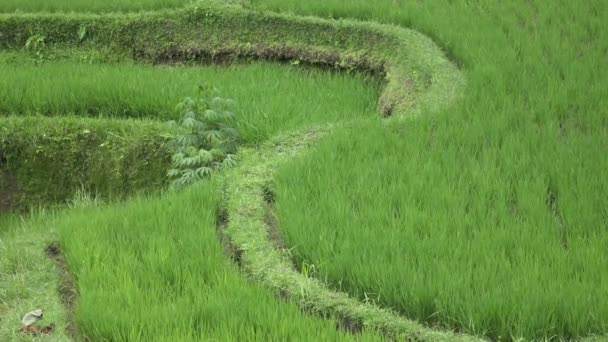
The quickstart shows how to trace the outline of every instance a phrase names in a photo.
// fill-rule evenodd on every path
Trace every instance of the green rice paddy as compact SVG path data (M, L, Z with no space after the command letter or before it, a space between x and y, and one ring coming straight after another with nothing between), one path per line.
M15 227L21 238L13 232L0 235L2 301L9 309L26 310L31 306L45 305L49 322L53 321L60 326L66 320L61 314L61 303L53 302L55 287L47 285L57 281L53 266L44 256L44 241L39 241L39 235L57 235L66 251L67 261L78 283L80 298L75 314L80 336L100 340L129 341L189 341L212 340L238 341L245 340L307 340L318 337L327 340L349 340L349 335L336 329L336 322L307 317L293 304L283 302L264 289L254 286L240 276L235 266L227 259L222 246L216 236L215 214L218 198L212 186L205 186L183 193L154 198L140 198L114 205L99 207L92 201L83 202L66 213L43 215ZM24 340L13 328L20 325L17 311L2 314L0 334L4 340ZM39 247L39 253L27 253L30 244ZM51 340L68 340L62 331ZM372 336L366 335L362 339L373 340Z
M320 151L284 169L278 180L280 226L301 259L316 265L322 277L363 297L366 292L383 303L419 319L499 337L577 336L605 332L608 319L605 302L608 291L606 287L608 180L605 176L608 118L605 93L608 88L608 75L602 65L608 49L606 29L600 24L608 12L605 3L596 0L581 7L567 2L535 3L524 2L471 4L464 2L425 3L384 1L369 2L361 1L255 1L259 7L332 17L354 17L411 26L433 35L468 72L467 93L462 103L434 116L424 116L409 124L387 130L373 125L335 135Z
M259 241L231 245L224 235L240 238L239 226L260 222L265 240L268 234L278 251L306 279L315 279L364 303L435 331L460 333L438 340L573 340L608 337L608 172L608 29L608 4L603 1L507 2L350 0L250 0L242 3L256 15L270 11L342 20L355 19L412 28L430 36L467 79L462 96L433 110L383 119L377 112L382 103L383 75L374 78L355 71L319 70L288 57L282 63L254 62L224 66L202 66L195 63L155 65L132 60L129 51L91 48L45 50L43 57L16 48L0 51L0 127L5 117L50 117L87 117L118 121L130 118L162 122L176 118L175 105L202 81L209 81L238 102L238 126L245 162L270 143L279 155L289 148L273 142L273 137L324 127L322 137L286 162L261 161L261 169L238 169L181 193L159 193L118 202L79 198L70 208L18 218L0 213L0 340L29 340L18 332L20 315L42 304L60 328L49 340L91 339L125 341L266 340L383 340L393 336L434 340L418 330L397 328L394 320L370 316L361 322L344 313L356 311L350 304L320 312L307 298L332 301L311 289L307 281L297 282L301 295L273 287L292 278L278 274L267 280L256 256ZM91 3L74 0L38 2L8 1L0 3L0 12L124 12L183 7L189 2L165 0ZM59 241L80 295L74 313L64 307L57 292L61 278L45 255L46 245ZM424 68L411 79L434 82ZM65 328L70 321L77 325L77 335ZM207 21L222 20L222 12L215 12ZM268 50L281 44L269 42Z
M1 231L17 226L1 241L4 267L0 268L6 288L20 289L20 294L5 292L1 298L8 308L26 310L23 305L16 306L16 301L24 297L34 306L42 301L24 278L33 273L34 260L21 260L21 248L29 242L23 234L34 237L39 250L34 257L44 259L44 245L54 237L61 241L80 292L76 321L81 335L89 338L125 341L142 340L192 341L201 340L309 340L318 337L328 340L349 339L348 334L336 328L337 323L304 316L294 304L283 303L269 292L247 283L230 262L216 234L218 202L217 186L211 184L188 191L188 195L176 194L150 199L143 198L101 207L91 206L73 209L58 215L44 214L34 223L21 223L11 216L2 216ZM61 117L152 118L163 120L175 119L175 103L192 92L199 80L213 80L227 95L238 99L241 138L245 144L256 144L280 130L374 115L377 94L376 81L350 75L266 64L239 65L227 67L158 67L127 64L92 64L69 61L59 61L35 65L21 65L5 62L6 77L2 79L3 113L13 116L51 116L57 126L65 122ZM20 324L16 312L9 311L0 330L0 336L10 340L18 337L10 327ZM57 282L52 264L46 261L45 282ZM364 334L363 339L374 340L373 336ZM66 320L60 316L56 323Z
M163 121L177 119L175 105L185 97L194 95L197 84L205 80L212 80L214 85L221 89L223 95L238 101L240 133L244 142L260 142L282 130L294 130L305 125L336 122L364 116L373 117L377 101L377 81L340 73L331 73L286 66L267 64L236 65L227 67L157 66L131 64L123 62L110 64L88 63L61 60L40 65L21 65L13 62L3 65L3 76L0 80L0 115L38 115L51 116L70 115L118 118L152 118Z

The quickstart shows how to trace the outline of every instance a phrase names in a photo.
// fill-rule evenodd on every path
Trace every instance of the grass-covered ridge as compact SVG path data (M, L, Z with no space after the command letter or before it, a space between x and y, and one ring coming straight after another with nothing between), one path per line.
M67 317L64 306L58 293L59 283L58 274L51 261L47 259L45 250L48 245L53 242L53 232L46 230L45 234L41 234L32 226L45 227L45 217L34 218L27 223L15 215L0 215L0 339L4 341L32 341L31 337L24 336L17 331L20 325L21 318L25 312L31 311L33 307L45 307L48 322L55 322L59 328L49 340L56 342L70 341L67 332L64 328L67 322Z
M166 184L165 174L170 160L170 151L165 147L167 139L161 135L167 131L160 123L147 120L130 120L86 119L72 116L55 118L37 117L12 117L0 118L0 193L2 197L0 204L0 213L14 209L21 210L33 207L63 204L81 190L93 193L104 198L122 198L133 193L157 191Z

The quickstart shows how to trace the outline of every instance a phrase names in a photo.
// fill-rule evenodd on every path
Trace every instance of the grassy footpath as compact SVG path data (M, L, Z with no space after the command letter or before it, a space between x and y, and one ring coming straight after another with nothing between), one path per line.
M88 63L69 60L45 62L41 65L18 63L19 57L12 54L2 64L3 76L0 80L0 114L37 115L58 115L73 114L81 116L128 117L146 117L164 121L176 118L175 105L185 97L193 95L197 85L201 82L210 82L220 88L224 97L235 99L238 104L238 127L244 142L260 142L280 131L287 131L312 123L326 123L355 118L363 113L373 114L377 105L378 85L374 80L367 81L358 75L299 68L291 66L262 63L224 67L218 66L197 67L137 65L125 62L109 64ZM21 59L27 59L26 55L21 55Z
M45 341L70 341L63 328L66 324L66 315L64 307L57 292L59 285L58 273L53 264L46 256L45 249L57 232L54 228L49 228L45 223L53 215L36 215L25 222L16 216L0 215L0 341L31 341L32 337L26 337L17 332L21 325L21 319L24 314L37 308L43 308L45 312L44 324L55 323L58 329L53 336Z
M608 32L601 24L607 20L607 3L595 0L582 5L565 1L536 3L523 1L474 4L463 1L444 1L431 3L383 1L290 1L256 0L255 7L323 16L369 19L414 27L436 38L467 71L467 88L464 101L436 115L422 115L414 122L389 128L367 125L337 135L315 154L284 169L278 180L279 223L298 256L315 265L321 276L364 297L364 293L423 321L443 324L494 337L517 336L531 337L554 336L569 337L608 332L608 311L602 300L608 296L607 263L608 190L607 159L608 137L608 70L604 67L608 45Z

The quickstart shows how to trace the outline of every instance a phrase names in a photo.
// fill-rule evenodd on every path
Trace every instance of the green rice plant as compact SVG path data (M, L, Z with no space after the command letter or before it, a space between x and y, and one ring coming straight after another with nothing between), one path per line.
M139 198L115 205L75 208L54 220L47 220L46 226L58 229L68 264L78 281L80 296L75 318L82 335L92 340L141 341L159 340L178 341L221 340L230 341L327 340L352 340L346 333L336 330L336 322L304 315L293 303L283 302L265 290L255 286L243 279L234 265L230 263L216 235L217 223L218 195L213 181L157 198ZM364 332L357 340L372 340L378 339Z
M279 179L277 202L282 230L300 258L316 265L322 278L363 297L365 292L379 293L380 302L419 320L504 339L557 337L565 339L607 333L605 270L608 178L606 174L608 139L608 70L604 67L608 41L606 1L589 1L583 5L566 1L542 2L397 1L329 0L296 1L253 0L255 8L337 18L356 18L412 27L432 37L467 73L467 89L461 102L436 114L422 114L413 122L392 127L388 134L382 127L360 126L365 135L345 131L304 161L285 168Z
M428 140L403 138L424 127L426 119L416 123L389 125L366 123L336 132L313 153L281 169L276 184L276 202L279 225L288 246L299 264L313 265L319 278L364 300L372 293L375 301L429 325L451 328L494 338L523 337L527 339L554 336L570 338L607 333L608 310L603 299L608 296L608 274L604 269L608 260L606 222L601 210L595 213L595 224L588 225L570 212L560 211L566 230L566 244L555 217L546 204L547 183L542 170L528 166L527 176L515 180L507 179L502 173L506 165L523 161L517 150L509 151L507 161L483 151L465 167L457 167L464 149L453 145L421 153L428 145ZM585 187L577 191L588 196L580 209L593 216L593 202L602 201L600 191ZM590 174L599 174L608 164L602 161ZM436 129L448 129L446 123Z
M281 131L290 131L309 124L329 123L352 119L364 115L372 116L377 105L378 82L359 75L264 63L226 66L164 66L136 65L126 62L106 64L67 60L48 61L40 65L22 62L28 59L26 55L10 53L10 60L5 60L1 66L3 75L0 79L0 116L11 114L22 116L31 115L58 116L73 115L112 118L145 118L163 121L180 119L175 110L175 104L192 91L192 85L204 80L212 80L225 96L239 100L239 119L235 126L240 134L240 142L259 143Z

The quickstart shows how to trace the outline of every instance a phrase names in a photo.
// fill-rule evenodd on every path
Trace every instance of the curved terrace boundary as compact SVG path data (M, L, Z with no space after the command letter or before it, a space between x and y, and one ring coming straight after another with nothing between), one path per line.
M401 316L390 310L384 309L374 304L364 303L352 298L348 294L329 289L321 281L298 272L289 256L287 251L277 249L271 238L272 231L267 221L268 209L266 205L267 186L272 180L275 170L282 164L300 155L330 132L330 128L324 127L278 136L265 143L260 149L246 149L240 153L242 159L238 167L225 173L223 192L228 221L225 230L233 249L245 271L258 282L295 301L305 310L323 315L332 315L339 319L354 332L366 327L381 332L391 338L399 340L426 341L483 341L480 338L463 334L435 330Z
M458 69L429 38L416 31L395 26L348 20L338 21L248 10L238 5L224 5L214 2L207 2L181 9L131 14L30 14L0 15L0 50L23 48L30 37L37 35L44 37L45 44L50 47L67 48L85 47L94 48L109 48L118 53L127 54L140 61L157 62L190 59L226 60L241 57L254 57L275 60L299 60L306 63L369 71L383 75L386 83L380 97L379 111L385 115L427 112L439 109L461 94L464 83L463 75Z
M217 2L206 2L181 9L131 14L0 14L0 50L21 49L32 36L44 37L46 46L57 48L108 48L120 54L131 56L134 60L153 63L204 59L213 62L248 57L276 60L296 60L317 65L368 71L381 75L385 82L380 98L378 111L383 115L404 117L443 109L463 92L464 82L462 73L429 38L415 31L395 26L348 20L330 20L249 10L237 5L224 5ZM430 341L457 340L468 341L479 340L474 337L432 330L374 305L363 304L345 294L329 290L320 282L300 274L290 264L286 255L274 247L268 237L268 228L263 221L264 186L269 181L276 166L299 153L328 132L327 127L273 139L258 151L244 149L242 166L227 172L224 192L229 221L226 230L234 246L242 255L246 271L255 279L299 302L303 308L318 313L334 315L354 324L382 331L391 337Z

